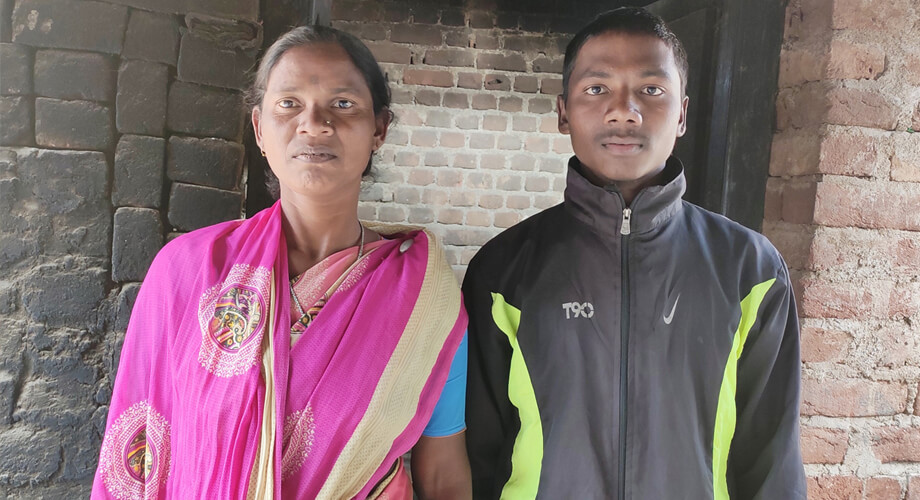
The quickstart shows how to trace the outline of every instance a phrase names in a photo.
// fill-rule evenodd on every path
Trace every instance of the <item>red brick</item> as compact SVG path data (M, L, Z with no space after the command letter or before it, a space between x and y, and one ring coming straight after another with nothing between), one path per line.
M812 327L803 327L801 331L801 353L802 361L807 363L814 362L840 362L844 360L852 343L852 336L845 332Z
M469 207L475 205L475 194L471 192L465 191L454 191L450 193L450 201L451 205L458 207Z
M440 138L440 145L444 147L451 148L462 148L465 144L465 135L461 133L457 132L442 132Z
M920 462L920 427L888 426L872 430L872 449L874 454L882 463L901 462Z
M533 59L532 66L533 72L538 73L549 73L560 74L562 73L563 57L551 57L541 56Z
M408 222L414 224L425 224L434 222L435 218L434 212L431 208L425 207L411 207L409 210Z
M920 236L914 236L901 239L897 242L896 266L904 270L909 270L920 271Z
M415 103L419 105L428 106L441 106L441 95L438 91L431 89L420 89L415 94Z
M429 46L440 46L442 43L442 33L441 29L435 26L418 24L396 24L392 26L390 38L392 42L415 44Z
M920 210L916 210L920 203L920 183L892 182L877 182L839 177L825 177L823 182L818 183L814 215L814 223L830 226L850 226L879 229L898 229L910 231L920 231Z
M827 95L833 86L825 82L814 82L795 88L786 88L779 91L777 98L776 118L777 118L777 130L786 130L790 128L797 128L816 127L824 123L829 107Z
M893 153L891 159L891 179L895 181L908 182L920 182L920 133L895 133L892 141Z
M500 154L483 154L480 160L480 164L481 168L488 169L500 170L505 168L506 163L506 159L504 155Z
M521 140L518 136L510 135L504 135L499 138L498 143L498 148L504 150L520 150L523 144Z
M473 96L472 101L472 108L478 110L496 109L497 103L496 97L494 95L481 93Z
M515 77L513 87L516 92L533 93L537 93L539 86L539 81L536 77L527 75L529 76L519 76Z
M893 33L909 28L913 20L910 11L910 3L914 0L889 0L882 2L874 0L834 0L832 19L832 28L837 30L866 28L881 30Z
M487 74L484 78L484 86L486 90L498 90L505 91L511 89L511 79L507 75L501 74Z
M828 107L826 122L832 124L861 126L886 130L895 130L897 123L898 115L900 111L899 107L890 101L883 93L851 88L834 88L827 93Z
M476 171L466 174L466 181L463 187L479 189L491 189L493 186L493 178L491 173L479 171Z
M570 138L566 137L558 137L553 140L553 152L561 154L571 154L573 151Z
M515 154L511 159L511 169L517 171L532 171L534 168L534 161L532 157L528 155L520 154Z
M412 51L407 47L387 42L370 42L366 44L378 62L383 63L410 64L412 57Z
M920 56L913 54L908 55L903 68L903 80L912 85L920 85Z
M554 111L555 100L547 98L539 98L533 97L528 100L528 112L536 114L549 113Z
M505 97L501 97L499 100L499 108L501 111L512 112L518 112L522 111L523 107L523 99L519 97L513 96L509 96Z
M521 218L521 214L519 212L511 211L504 211L495 214L495 218L494 223L495 227L503 228L507 228L512 226L520 222Z
M895 241L888 236L877 231L863 229L845 228L820 228L815 232L810 253L809 269L821 271L828 270L839 272L856 272L862 269L876 269L885 273L889 272L896 257Z
M826 73L827 78L836 79L874 79L885 70L885 52L880 48L868 45L854 44L844 40L835 40L831 43Z
M902 283L895 285L891 292L889 304L889 316L894 319L901 319L920 318L920 281L913 283Z
M765 192L764 221L780 221L782 217L782 180L775 177L768 177Z
M471 28L478 29L488 29L494 27L494 17L491 12L483 10L473 10L468 12L469 18L469 24Z
M406 218L406 213L403 207L391 205L390 204L379 207L378 212L378 217L380 221L387 222L404 222Z
M487 115L483 117L482 126L483 130L498 131L505 131L507 127L507 117L499 115Z
M396 154L395 160L395 164L398 166L418 166L420 158L418 154L413 152L401 151Z
M544 94L555 95L553 96L562 94L562 82L561 78L544 78L541 82L541 87L540 91Z
M920 383L918 383L917 391L917 395L915 398L913 414L920 417ZM920 497L920 484L917 485L918 488L916 492L917 496ZM920 481L920 476L917 477L918 481ZM917 499L920 500L920 498Z
M551 51L555 48L552 38L542 35L508 35L504 37L504 49L516 52L539 53L545 53Z
M529 132L535 132L537 129L537 118L529 116L514 115L512 119L512 130L516 131Z
M502 196L498 195L490 194L484 194L479 197L479 201L478 205L483 208L492 210L500 208L503 206Z
M796 176L807 175L816 173L819 161L820 139L816 131L790 130L775 135L772 142L769 171L770 176Z
M807 277L800 280L800 284L803 288L803 294L801 298L801 307L803 316L810 318L819 318L858 319L870 317L875 318L887 317L889 297L893 285L891 281L883 280L874 280L867 282L829 282L811 277Z
M863 485L862 480L854 476L821 476L817 477L809 477L807 481L808 491L808 498L811 500L863 500Z
M461 210L454 208L445 208L438 211L437 219L439 223L444 224L462 224L463 218L463 213Z
M491 225L491 215L489 212L482 210L472 210L466 213L466 224L470 226L487 227Z
M458 49L428 49L425 54L422 61L424 64L440 66L469 67L473 67L475 62L474 55L470 50Z
M859 417L892 415L904 413L907 406L908 388L906 384L855 379L838 380L834 379L820 380L805 378L802 384L802 415L819 415L833 417Z
M505 54L483 53L478 56L476 62L477 68L484 69L495 69L505 71L526 72L527 66L525 61L522 55L514 53Z
M413 145L423 147L434 147L437 143L437 136L434 131L426 130L416 130L412 132L410 143Z
M448 192L443 190L426 188L422 193L422 203L431 206L440 206L448 204Z
M920 476L911 476L908 481L908 490L907 495L905 500L920 500ZM915 414L920 414L919 412ZM917 399L920 401L920 398Z
M531 201L529 196L525 195L511 195L509 194L506 201L506 207L510 209L517 210L523 210L527 209L531 207Z
M534 201L533 206L536 208L541 210L549 208L558 204L562 201L560 196L556 195L534 195Z
M425 153L425 157L424 164L427 166L448 166L448 159L446 154L440 151L429 151Z
M472 154L458 154L454 156L452 166L456 168L473 169L477 167L478 163L478 159L476 155ZM443 135L442 138L443 141Z
M479 133L475 133L470 135L469 147L472 149L493 149L495 146L495 136L491 134Z
M899 321L874 331L868 349L868 357L859 357L874 363L876 367L897 368L913 365L920 359L920 337L916 330L912 330L903 322ZM919 302L920 286L914 292L914 303ZM893 294L892 301L896 300Z
M549 142L548 138L539 136L529 135L525 138L524 146L524 150L535 153L545 153L549 152Z
M442 87L453 87L453 75L447 71L410 69L405 69L403 76L403 83L411 85L424 85Z
M435 177L433 172L429 170L413 169L409 174L408 178L408 182L411 184L421 186L432 184L435 182Z
M471 36L464 30L446 30L445 38L445 42L448 46L457 47L474 47L475 45L471 39Z
M784 38L787 42L822 36L830 31L833 4L832 0L804 0L802 1L790 1L786 9Z
M498 37L492 36L483 33L479 33L474 36L470 46L478 49L489 50L499 49L499 41Z
M477 90L482 88L483 78L482 74L476 73L458 73L458 87L462 88L471 89L475 89Z
M382 6L375 2L369 2L357 0L333 2L331 6L332 8L331 17L336 20L351 21L377 21L382 15Z
M920 131L920 104L919 102L913 113L911 120L911 126L914 131Z
M425 124L430 127L446 128L450 126L452 116L450 112L441 110L430 110L426 115Z
M901 500L902 496L901 484L898 479L887 477L874 477L868 479L866 487L866 500Z
M502 174L497 177L496 182L496 188L505 191L519 191L522 189L523 179L520 175Z
M864 177L870 177L886 169L888 160L880 151L886 142L886 138L877 134L867 133L857 129L843 129L835 127L831 127L821 141L818 168L819 173Z
M807 179L794 179L785 182L782 188L782 220L790 223L805 224L809 224L812 222L815 209L817 185L814 181Z
M540 119L540 126L539 131L543 133L559 133L558 126L558 117L551 117L547 116Z
M395 192L395 202L403 205L418 204L421 198L421 193L419 189L414 187L398 187Z
M532 176L528 176L525 182L525 190L529 192L544 192L549 190L550 186L550 179L546 177L536 176L530 175Z
M419 126L423 124L423 120L420 114L414 110L410 109L404 109L399 112L398 119L400 125L415 126Z
M840 429L802 427L801 434L801 449L804 463L829 464L839 464L843 462L848 446L848 435L847 431Z
M790 269L805 269L809 267L812 242L814 235L815 229L807 225L792 224L775 221L766 221L763 226L763 232L780 252ZM770 184L771 178L768 182L768 201L770 198Z
M795 86L807 82L820 80L822 77L822 69L824 66L824 62L820 60L818 55L824 51L819 51L814 47L797 50L782 50L780 56L779 83L779 88Z
M467 94L447 91L443 97L443 106L449 108L460 109L469 108L469 97Z

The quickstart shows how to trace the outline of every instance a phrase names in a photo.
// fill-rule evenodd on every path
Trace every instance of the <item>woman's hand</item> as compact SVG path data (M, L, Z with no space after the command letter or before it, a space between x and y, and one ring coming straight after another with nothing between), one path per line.
M422 436L412 450L411 459L411 473L415 492L420 500L472 500L471 473L465 445L465 430L453 435L444 437L428 437Z

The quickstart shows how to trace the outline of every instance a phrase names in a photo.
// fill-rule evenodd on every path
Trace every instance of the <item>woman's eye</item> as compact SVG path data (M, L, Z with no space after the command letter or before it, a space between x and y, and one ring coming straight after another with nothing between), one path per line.
M287 109L292 108L296 105L295 104L293 100L289 99L284 99L278 102L279 107Z
M654 86L649 86L644 88L644 92L648 95L653 96L657 96L663 94L664 90L660 87Z
M341 109L348 109L352 107L354 104L350 101L343 99L339 99L341 100L336 100L334 103L334 107Z
M602 87L598 85L594 85L587 88L585 92L589 95L598 95L604 92Z

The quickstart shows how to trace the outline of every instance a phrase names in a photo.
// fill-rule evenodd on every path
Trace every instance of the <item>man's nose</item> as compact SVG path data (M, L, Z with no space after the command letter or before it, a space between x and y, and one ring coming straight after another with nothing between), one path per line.
M631 92L621 91L611 93L607 105L607 110L605 116L606 123L612 123L634 125L642 125L642 116L637 102Z

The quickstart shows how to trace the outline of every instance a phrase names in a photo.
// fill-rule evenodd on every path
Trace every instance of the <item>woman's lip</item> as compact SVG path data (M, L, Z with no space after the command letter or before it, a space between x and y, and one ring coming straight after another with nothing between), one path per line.
M303 161L311 163L321 163L329 161L335 159L337 156L330 153L309 153L306 152L295 155L294 158Z

